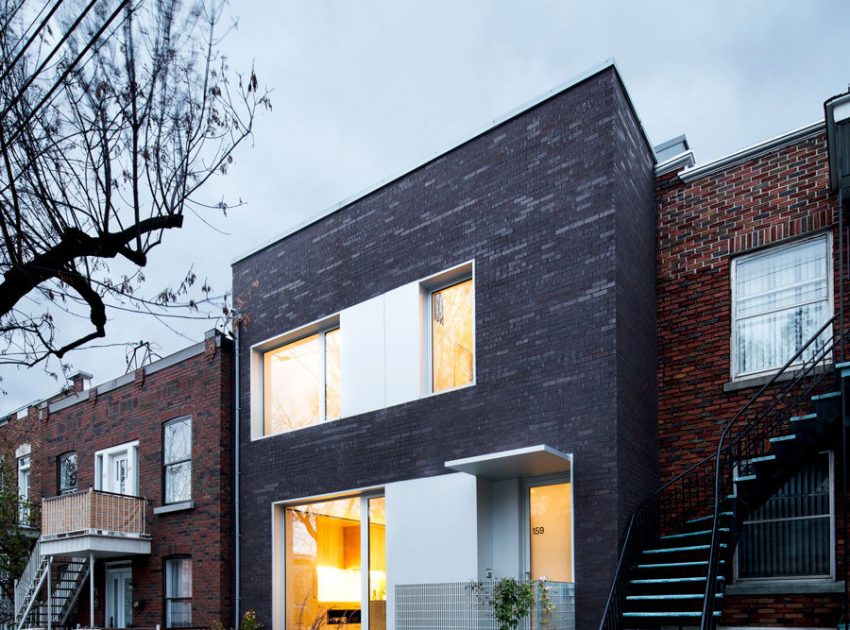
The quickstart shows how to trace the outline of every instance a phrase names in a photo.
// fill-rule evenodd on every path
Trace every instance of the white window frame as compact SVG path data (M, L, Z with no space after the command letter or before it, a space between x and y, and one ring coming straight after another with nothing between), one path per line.
M139 478L139 440L134 441L122 444L96 451L94 461L95 468L94 475L95 490L110 492L115 492L111 490L105 490L103 484L105 476L107 472L104 466L104 461L108 461L110 456L126 451L128 454L128 479L133 483L133 492L129 492L124 496L140 496Z
M791 576L761 577L739 578L739 555L737 547L734 556L734 581L738 583L781 583L811 581L815 582L831 581L835 580L836 562L836 533L835 522L836 518L835 501L835 482L834 453L830 451L819 451L818 456L826 454L828 458L829 488L829 520L830 540L829 545L830 561L830 575L808 576ZM742 526L748 521L742 521Z
M30 526L30 506L29 506L31 486L31 454L28 450L25 454L21 455L16 458L17 470L17 491L19 499L18 516L18 523L25 526ZM22 473L26 472L26 482L25 495L22 491Z
M322 319L284 334L254 345L251 349L251 410L252 440L260 439L294 432L339 419L344 416L328 420L326 416L326 334L341 329L338 313L336 315ZM321 367L320 371L321 381L320 385L319 418L316 423L309 425L272 433L265 433L265 371L264 360L265 354L317 334L319 335Z
M732 381L746 380L775 373L779 368L773 368L756 372L738 373L737 309L736 283L737 267L739 263L774 254L783 250L795 247L809 241L824 240L826 249L825 255L827 268L826 272L827 294L827 320L834 316L834 286L833 263L832 233L827 231L759 249L759 250L732 258L730 264L730 282L731 304L730 318L731 322L730 347L730 371Z
M162 499L163 505L175 505L187 502L192 500L193 493L194 457L194 423L191 415L185 415L166 421L162 426ZM165 444L167 432L166 429L169 425L189 420L190 441L189 448L189 459L166 463L165 458L166 449ZM168 469L173 466L185 463L190 462L190 472L189 495L187 498L174 502L167 502L167 491Z
M477 324L476 285L474 265L474 259L461 264L421 281L420 286L423 305L423 337L424 346L421 353L424 360L422 386L422 397L428 397L434 395L439 395L475 386L477 382L477 353L476 340ZM467 280L472 280L472 337L473 371L471 382L463 385L435 391L434 386L433 353L433 324L432 320L433 298L434 293Z

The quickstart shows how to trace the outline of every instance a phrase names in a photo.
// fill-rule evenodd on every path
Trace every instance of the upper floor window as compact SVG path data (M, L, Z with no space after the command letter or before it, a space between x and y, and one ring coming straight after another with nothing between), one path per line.
M138 441L116 446L96 452L95 457L95 489L120 494L138 496Z
M72 451L60 455L57 460L58 478L58 486L59 494L68 494L77 491L77 453Z
M340 328L333 328L310 335L263 353L263 415L264 435L270 435L308 426L324 421L337 419L341 416L340 399Z
M474 327L473 282L472 277L431 292L430 297L431 324L430 328L431 372L431 391L437 392L471 384L474 379Z
M18 520L21 525L30 525L30 515L29 503L30 495L30 455L28 454L17 458L18 495L19 497Z
M797 352L832 315L831 258L830 234L772 248L734 259L732 265L733 294L732 359L733 378L778 370Z
M173 420L165 424L163 434L164 498L164 504L172 504L191 500L192 492L192 419L188 417Z

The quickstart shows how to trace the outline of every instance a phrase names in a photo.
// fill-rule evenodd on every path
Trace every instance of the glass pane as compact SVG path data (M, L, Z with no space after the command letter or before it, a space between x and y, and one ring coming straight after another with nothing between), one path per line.
M325 332L325 419L330 420L338 419L341 415L340 400L340 329L335 329Z
M779 368L787 361L813 336L826 320L828 311L827 302L821 302L738 321L736 330L738 365L738 374L752 373ZM814 344L802 359L808 358L823 345ZM831 330L826 330L823 335L824 343L831 335Z
M328 625L360 624L361 590L361 555L360 540L361 498L357 497L285 508L285 560L286 628L321 628Z
M169 600L166 607L166 623L167 627L171 628L188 627L192 625L192 618L191 601Z
M764 578L829 576L831 572L830 557L830 488L829 459L827 454L821 454L817 459L804 467L789 480L762 506L753 512L743 526L738 551L738 569L740 578Z
M264 434L268 435L315 424L319 419L319 409L321 377L320 339L318 333L264 354Z
M59 462L59 489L60 493L74 492L77 486L77 453L69 453L60 457Z
M190 558L181 558L177 559L171 559L166 561L166 598L190 598L192 595L192 564Z
M368 500L369 512L369 624L370 630L384 630L386 626L386 538L385 533L386 527L385 498L381 497Z
M177 421L171 422L165 425L164 434L164 463L168 464L179 461L191 459L191 419L187 418Z
M441 290L432 293L432 359L433 391L439 391L472 383L474 364L473 314L473 287L472 278Z
M572 582L572 533L571 488L570 482L550 485L536 486L529 488L531 578L535 580L545 578L549 581Z
M805 344L829 316L827 242L825 236L739 261L735 268L735 322L737 365L737 374L755 373L779 368Z
M189 461L165 467L165 501L167 504L191 500L191 479L192 463Z

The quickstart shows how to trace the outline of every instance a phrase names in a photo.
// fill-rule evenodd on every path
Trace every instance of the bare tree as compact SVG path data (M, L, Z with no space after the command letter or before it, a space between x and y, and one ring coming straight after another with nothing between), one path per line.
M0 244L0 362L32 366L54 357L60 360L70 351L106 334L107 305L141 299L137 294L150 253L168 231L182 227L186 212L200 214L227 210L226 203L203 204L197 194L212 177L226 173L236 147L250 135L257 109L271 107L267 92L260 90L253 70L244 76L231 72L221 51L222 0L48 0L40 8L22 0L0 0ZM55 323L60 310L83 313L91 324L88 332L64 339ZM171 305L196 279L190 272L175 288L155 293L152 304Z

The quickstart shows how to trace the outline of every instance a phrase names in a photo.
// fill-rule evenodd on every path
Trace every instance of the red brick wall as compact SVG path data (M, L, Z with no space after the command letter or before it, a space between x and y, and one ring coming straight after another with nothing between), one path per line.
M94 486L95 451L135 440L139 441L139 495L148 499L147 516L152 543L151 556L132 559L135 608L133 615L133 626L151 627L164 624L163 599L163 565L167 556L191 555L193 566L193 625L210 627L215 621L231 624L232 472L232 432L231 387L232 356L228 341L216 348L215 339L208 339L203 353L145 376L139 370L134 381L96 397L91 389L89 399L48 415L44 409L25 420L12 420L0 429L0 443L11 449L26 441L32 445L31 472L31 496L36 500L58 494L56 463L59 455L74 449L78 457L78 490ZM154 516L152 508L163 505L162 456L163 422L185 415L192 416L192 509ZM97 561L95 579L96 623L103 623L105 576L103 562ZM88 625L88 589L81 596L79 621Z
M711 175L684 184L675 173L662 176L657 183L658 221L657 273L659 366L659 417L660 477L667 480L716 448L721 428L742 407L757 387L724 394L723 385L730 381L731 298L730 261L735 254L825 230L833 231L834 270L838 270L837 200L829 189L826 137L821 133ZM728 597L724 622L733 625L816 626L834 624L841 606L840 596L790 596Z

